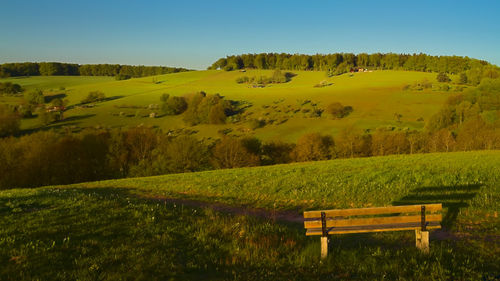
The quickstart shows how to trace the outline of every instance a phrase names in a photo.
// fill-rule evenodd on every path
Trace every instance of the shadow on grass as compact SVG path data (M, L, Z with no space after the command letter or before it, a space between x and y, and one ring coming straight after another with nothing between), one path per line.
M92 102L83 102L69 106L67 107L68 111L69 109L73 109L79 107L94 107L98 104L104 102L111 101L123 98L124 96L112 96L110 97L106 97L98 101Z
M57 94L46 96L44 98L45 103L50 103L55 99L61 99L61 100L67 97L68 96L64 93L61 93Z
M469 201L473 199L477 194L481 187L481 184L473 184L469 185L447 186L423 187L412 189L409 194L391 203L394 205L410 205L423 204L442 203L443 207L447 209L442 221L443 226L449 229L453 226L461 209L469 207Z
M30 134L38 132L51 130L55 129L56 130L64 128L62 127L72 126L76 126L80 124L81 122L79 121L89 118L93 117L97 114L85 114L81 115L71 116L59 121L57 121L46 126L22 130L21 131L17 136L29 135ZM75 131L74 129L73 132L78 132L79 130Z

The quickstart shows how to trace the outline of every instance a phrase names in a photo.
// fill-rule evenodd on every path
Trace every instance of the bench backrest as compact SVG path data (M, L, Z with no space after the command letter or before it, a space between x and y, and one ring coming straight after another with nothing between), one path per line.
M304 212L304 216L305 220L304 224L307 231L306 235L322 235L342 233L349 233L372 232L402 230L419 229L424 230L434 228L440 228L440 223L443 215L435 213L442 211L442 204L424 204L422 205L415 205L348 209L344 209L313 211Z

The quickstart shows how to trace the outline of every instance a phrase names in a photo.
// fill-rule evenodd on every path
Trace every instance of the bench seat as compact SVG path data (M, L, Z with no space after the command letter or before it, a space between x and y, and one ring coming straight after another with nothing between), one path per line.
M410 223L405 223L387 224L356 226L351 226L335 227L328 230L328 234L341 234L358 233L381 232L390 231L413 230L417 230L421 229L421 222L412 222ZM315 228L311 229L307 229L306 236L322 235L322 228ZM428 223L426 229L437 229L441 228L440 223L434 221Z

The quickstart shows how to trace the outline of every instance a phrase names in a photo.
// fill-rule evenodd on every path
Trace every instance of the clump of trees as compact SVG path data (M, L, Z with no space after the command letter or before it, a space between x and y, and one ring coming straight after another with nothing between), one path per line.
M353 110L354 109L350 106L344 106L340 103L338 102L335 102L331 103L327 106L326 111L327 113L331 114L334 119L340 119L345 117L349 115Z
M433 86L432 82L425 78L419 81L416 81L412 84L411 85L407 84L403 86L403 90L409 90L418 91L422 91L427 89L431 89Z
M326 135L322 135L318 133L308 133L299 138L295 147L291 152L291 158L297 162L308 161L314 161L331 159L334 154L334 141L332 136Z
M64 63L54 62L46 62L36 63L26 62L24 63L6 63L0 65L0 77L33 76L39 76L68 75L72 76L76 75L87 76L114 76L119 78L132 77L140 77L164 74L188 71L188 69L171 67L155 66L137 66L113 64L84 64L84 65Z
M439 82L450 82L451 80L447 74L442 72L441 72L437 74L436 80Z
M260 159L259 155L260 145L260 141L254 138L246 138L240 139L232 137L224 136L221 140L216 143L212 151L212 163L215 168L234 168L260 165Z
M20 122L21 118L20 115L13 111L9 106L0 104L0 138L14 135L18 133L20 129Z
M117 81L123 80L127 80L133 78L129 75L125 74L119 74L115 75L115 80L119 80Z
M209 69L223 69L227 71L236 70L245 68L266 69L297 70L308 70L325 71L329 76L342 74L357 68L405 70L457 74L464 73L467 77L467 83L474 85L478 85L483 77L495 78L500 76L500 72L499 68L485 61L458 56L432 56L424 54L400 54L388 53L384 54L380 53L369 54L363 53L359 54L345 53L321 54L312 55L277 53L262 53L258 54L246 54L231 56L219 59L210 66Z
M9 82L3 82L5 83L0 82L0 94L9 95L14 95L23 92L23 88L18 84L16 84Z
M26 101L28 103L32 105L37 106L44 103L45 102L45 98L42 90L33 90L35 91L31 91L24 94L24 98Z
M449 127L453 128L457 125L461 125L469 120L480 119L486 122L492 123L497 122L496 118L487 116L495 116L500 109L500 79L484 79L477 88L469 90L465 93L452 96L447 100L446 104L442 107L438 113L431 117L426 125L427 130L434 132L440 129Z
M231 102L225 99L218 94L208 95L204 92L198 92L187 96L188 106L184 114L183 119L188 125L207 124L221 124L225 123L227 117L235 113L235 111Z
M88 93L88 94L81 102L81 104L95 103L97 102L104 101L106 97L105 94L99 91L92 91Z
M185 98L183 97L172 96L171 98L169 94L164 94L160 97L161 105L161 110L164 114L169 115L177 115L182 113L187 109L188 105Z
M261 85L265 86L265 85L274 83L276 84L289 82L294 75L293 73L285 72L280 71L282 70L276 69L271 77L263 76L255 76L251 77L245 76L237 78L236 81L238 84L247 83Z

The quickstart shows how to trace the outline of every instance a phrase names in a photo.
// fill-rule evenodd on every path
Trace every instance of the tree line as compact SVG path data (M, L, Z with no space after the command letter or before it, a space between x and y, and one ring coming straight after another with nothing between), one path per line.
M0 78L23 76L55 76L59 75L74 76L115 76L119 80L128 77L141 77L179 72L188 71L188 69L183 68L159 66L138 66L114 64L76 64L53 62L40 62L38 63L28 62L22 63L5 63L0 65Z
M461 56L433 56L425 54L397 54L391 53L383 54L379 53L369 54L364 53L358 54L346 53L318 54L314 55L277 53L262 53L258 54L246 54L229 56L219 59L211 65L208 69L222 69L228 71L247 68L264 69L305 70L325 71L330 75L336 75L351 71L357 68L364 68L390 70L404 70L458 74L467 72L473 82L479 83L482 77L496 78L500 75L499 68L485 61Z
M280 164L295 162L324 160L342 158L378 156L394 154L404 154L491 149L500 149L500 131L497 124L493 126L479 117L465 121L456 131L445 128L433 132L405 131L382 129L369 133L353 128L345 128L336 136L317 133L308 133L299 138L296 144L278 141L263 142L254 137L245 137L241 138L225 136L214 142L198 139L190 135L171 136L153 128L139 127L126 130L96 130L73 134L63 134L52 131L39 132L17 138L11 137L0 139L0 189L74 183L126 177L147 176L218 169Z

